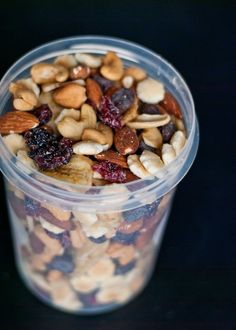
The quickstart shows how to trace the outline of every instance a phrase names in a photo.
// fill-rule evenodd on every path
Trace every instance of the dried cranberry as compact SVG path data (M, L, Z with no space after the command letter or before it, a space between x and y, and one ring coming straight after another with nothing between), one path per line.
M139 106L138 111L141 114L151 114L155 115L157 114L161 114L160 110L155 106L156 105L143 103Z
M52 112L48 105L46 104L44 104L32 111L33 114L39 119L40 125L45 125L52 117Z
M114 92L111 98L111 99L113 103L119 110L120 115L122 114L129 109L132 105L134 101L135 95L134 91L132 89L122 88L115 92Z
M39 168L44 170L49 169L47 170L52 170L68 163L71 157L73 152L72 145L72 141L69 139L63 138L59 141L56 136L50 133L45 129L39 127L27 132L26 132L24 136L27 144L29 148L29 152L28 155L35 161Z
M98 116L103 123L111 127L111 128L115 128L117 129L121 128L121 124L120 117L119 109L115 106L109 97L105 96L102 99L100 108L98 112Z
M110 182L117 183L122 183L126 182L126 171L120 166L116 164L112 163L108 161L102 161L92 166L93 170L97 172L106 180Z
M164 144L165 143L169 142L171 138L175 132L176 131L176 127L174 123L171 120L169 123L165 125L160 128L162 134L163 140Z
M99 75L94 75L92 78L99 84L101 88L104 93L111 87L115 84L112 81L105 78Z

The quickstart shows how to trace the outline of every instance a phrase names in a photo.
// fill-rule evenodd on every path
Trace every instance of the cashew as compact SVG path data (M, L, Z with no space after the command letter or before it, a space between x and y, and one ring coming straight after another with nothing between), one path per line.
M42 104L48 104L48 105L52 111L53 112L53 116L55 116L62 111L63 108L54 102L53 98L52 97L52 93L46 93L42 92L39 97L39 102Z
M134 174L140 178L145 178L149 176L150 176L150 174L144 167L140 161L138 155L134 154L135 155L129 155L127 159L127 161L130 171Z
M143 130L141 135L146 145L150 146L154 148L158 148L161 147L162 143L163 143L163 139L160 130L157 128L148 128Z
M95 155L103 151L104 151L104 149L103 145L100 144L95 142L89 141L80 141L73 145L73 151L75 154L86 155Z
M164 145L163 143L162 150L162 159L165 165L169 164L171 162L175 159L176 155L175 151L172 145L171 145L167 143L165 143Z
M145 71L142 69L138 67L130 67L126 69L125 70L125 74L130 76L134 78L134 80L139 81L140 81L146 78L147 75Z
M32 66L31 71L32 78L35 83L40 84L50 83L57 82L63 82L67 80L69 76L69 72L68 69L63 66L59 64L39 63Z
M123 126L129 122L133 121L138 115L138 104L137 99L136 99L132 106L129 108L121 118L121 122L122 126Z
M183 132L179 130L175 132L170 141L170 143L173 147L176 153L176 156L178 156L178 155L184 146L186 141L186 138Z
M97 123L97 118L95 110L89 105L87 104L83 104L81 108L81 118L80 120L85 123L85 128L95 128Z
M23 136L19 134L11 134L4 136L3 139L4 142L7 146L10 151L14 154L15 154L21 149L25 149L26 147L25 140Z
M170 121L170 116L167 114L161 115L157 115L141 114L143 115L138 115L135 120L136 121L128 122L127 121L127 126L131 127L129 128L141 129L158 127L162 126L166 124Z
M138 83L137 88L137 94L140 100L146 103L151 104L155 104L163 100L165 94L164 85L158 81L151 78L148 78Z
M156 154L150 151L146 150L144 150L141 155L140 158L140 160L145 169L152 175L158 177L160 169L162 169L164 165L160 157Z
M124 88L130 88L132 87L134 82L134 78L130 75L129 76L125 76L122 80L122 84Z
M9 90L14 96L16 94L17 90L22 89L27 89L33 91L36 96L38 97L40 93L40 90L36 83L30 78L26 78L28 79L22 79L15 81L17 82L10 83Z
M61 55L56 58L54 62L55 64L59 64L69 69L76 66L77 64L77 62L74 56L75 55L71 55L67 54L65 55Z
M17 153L17 166L20 167L22 162L26 167L36 170L37 168L34 162L28 155L27 151L24 149L19 149ZM31 174L31 171L29 170L23 169L29 174Z
M75 83L68 83L57 89L53 94L53 98L56 103L64 107L69 108L73 108L78 109L86 100L87 99L86 94L86 89L83 87Z
M75 141L76 141L80 140L85 126L84 122L80 121L76 121L76 120L70 117L64 117L62 120L57 123L57 128L60 134L64 137L69 138Z
M32 90L26 89L18 89L15 94L15 98L13 101L14 108L21 111L29 111L33 109L38 104L38 100L36 96Z
M80 118L80 112L79 110L71 109L63 109L58 115L55 119L55 121L54 121L56 124L62 120L63 118L68 117L75 119L77 122Z
M75 56L76 60L80 63L82 64L86 64L88 66L92 68L97 68L101 66L102 62L101 58L96 56L91 55L82 53L77 53Z
M107 52L103 60L103 65L100 70L101 74L106 78L112 80L120 80L122 76L124 71L123 66L123 64L120 58L113 52Z
M176 117L175 118L175 124L178 130L180 130L184 132L185 131L185 127L183 122L184 121Z
M41 85L42 91L45 93L50 92L60 87L61 87L61 83L57 82L53 82L55 83L46 83Z
M84 130L82 137L82 140L88 140L96 142L100 144L108 144L110 149L113 143L113 132L111 128L100 122L100 123L97 124L97 128L96 129L92 129L88 128Z

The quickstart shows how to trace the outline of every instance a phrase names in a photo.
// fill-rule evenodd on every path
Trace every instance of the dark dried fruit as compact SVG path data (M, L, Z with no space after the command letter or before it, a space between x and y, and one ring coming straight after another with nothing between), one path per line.
M115 261L116 264L115 275L123 275L127 273L132 270L135 267L136 261L134 260L128 263L129 264L123 265L119 264L119 262Z
M36 128L25 133L24 137L28 146L30 150L28 154L30 158L34 160L41 170L52 170L57 168L68 163L71 157L73 152L72 145L72 141L69 139L63 138L59 141L56 136L49 133L46 129L40 128Z
M126 171L120 166L110 162L106 161L102 161L92 166L93 170L97 172L106 180L110 182L117 183L122 183L126 182Z
M26 214L30 216L36 216L40 215L40 210L41 208L40 203L27 196L25 196L24 202L24 206Z
M150 217L154 215L156 212L158 207L161 200L162 199L159 199L150 204L145 205L135 209L126 211L123 212L123 216L125 220L125 221L130 222L136 221L142 218L145 220Z
M118 129L121 128L121 124L119 110L112 102L110 98L106 96L105 95L102 99L100 108L98 112L98 116L102 122L112 128Z
M161 134L162 132L163 142L165 143L169 142L171 138L175 132L176 131L176 127L174 123L171 120L169 123L165 125L160 128Z
M115 92L114 92L111 98L111 99L113 103L119 110L120 111L120 115L124 113L126 111L131 107L133 103L135 98L135 94L133 90L132 89L122 88Z
M161 114L161 113L157 106L156 106L152 104L149 104L143 103L139 106L138 111L141 114L151 114L155 115L157 114Z
M46 104L44 104L32 111L32 114L36 116L38 118L39 122L40 125L44 125L49 122L49 121L52 117L52 112L48 105Z
M114 85L115 84L111 81L99 75L94 75L92 78L99 84L103 92L105 93L108 89Z
M128 234L122 233L117 231L115 237L113 238L112 239L113 242L117 242L121 243L125 245L130 245L134 243L138 235L138 232L136 232Z
M71 243L70 236L68 231L65 231L59 234L56 234L50 231L46 230L45 230L48 236L55 239L59 240L61 244L64 248L68 248L71 247Z
M55 256L52 261L48 264L48 270L56 270L60 271L64 273L72 273L74 270L74 265L72 256L68 254L65 254L61 256Z

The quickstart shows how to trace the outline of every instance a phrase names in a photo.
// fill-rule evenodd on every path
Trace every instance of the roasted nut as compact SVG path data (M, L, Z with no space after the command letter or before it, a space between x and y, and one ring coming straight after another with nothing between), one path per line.
M163 84L158 81L151 78L148 78L138 83L137 88L137 94L140 100L146 103L151 104L155 104L163 100L164 98L165 92Z
M141 178L145 178L149 176L150 176L150 174L144 167L140 161L140 160L137 154L128 156L127 161L130 171L138 177Z
M100 70L101 74L106 78L113 81L114 80L120 80L122 76L124 71L123 66L123 64L120 58L113 52L107 52L103 60L103 65Z
M97 295L96 293L96 298L99 303L106 304L114 302L121 303L125 301L130 297L131 293L130 289L124 285L124 282L123 284L119 286L117 285L113 287L112 286L106 287L98 291Z
M141 136L146 145L153 147L154 148L160 148L163 142L163 139L161 134L158 128L146 128L148 129L143 129Z
M176 153L172 145L165 143L164 145L163 143L162 150L162 159L165 165L169 164L171 162L175 159L176 155Z
M89 105L87 104L83 104L83 106L81 108L81 115L80 120L85 123L84 124L85 128L96 128L97 122L97 118L95 110Z
M132 87L134 82L134 79L131 75L127 76L129 75L125 76L122 80L122 84L124 88L130 88Z
M118 165L124 168L128 168L128 163L127 165L126 157L122 155L117 152L110 149L111 150L108 150L96 155L95 158L98 160L103 161L101 160L106 160L110 162Z
M62 110L63 108L54 102L52 95L53 94L49 92L47 93L41 92L41 94L39 96L39 102L42 104L47 104L49 106L53 113L53 117L57 116Z
M96 282L101 282L106 281L106 279L112 276L115 270L115 265L110 258L106 257L103 257L95 264L88 270L88 276L94 280Z
M4 115L0 116L0 134L5 134L3 135L14 133L23 133L38 126L39 124L39 120L33 115L27 112L21 111L13 111L11 112L5 113Z
M57 128L60 134L64 137L69 138L75 141L76 141L80 140L85 126L83 121L76 121L76 120L70 117L64 117L62 120L57 123Z
M139 146L139 140L137 135L135 131L130 128L126 126L125 126L119 130L116 131L114 138L114 143L116 148L121 155L134 154L137 150Z
M103 151L104 151L104 146L101 144L95 142L87 141L82 141L73 145L73 151L75 154L84 155L95 155Z
M129 122L131 122L135 120L138 115L138 105L137 98L134 103L125 113L121 118L121 122L122 126L123 126Z
M152 175L159 177L159 172L163 167L164 165L160 157L156 154L150 151L146 150L144 150L140 157L140 161L146 170Z
M77 121L80 119L80 111L73 109L63 109L56 117L54 121L56 124L66 117L68 117L72 118Z
M13 154L17 154L18 150L27 148L26 147L25 140L23 136L19 134L10 134L3 137L3 139L4 143L6 144L8 148Z
M28 156L28 152L24 149L21 149L17 151L17 159L19 162L17 162L17 166L20 167L21 167L21 164L18 163L20 162L24 164L27 167L31 169L35 169L36 170L37 168L33 160ZM28 170L30 171L23 169L29 173L29 175L32 171Z
M90 67L91 68L97 68L101 66L102 62L101 58L99 57L88 54L81 53L77 53L75 56L76 59L79 63L84 64Z
M13 101L13 105L16 110L25 111L29 111L33 109L38 103L38 100L36 96L32 90L26 89L18 89L14 96L15 98Z
M56 82L52 83L46 83L41 85L42 90L45 94L46 93L50 92L62 86L62 83Z
M79 65L70 69L70 79L74 80L79 79L85 79L89 76L90 72L90 68L87 66L81 65Z
M31 69L31 73L33 81L38 84L42 84L56 82L63 82L67 80L69 76L69 72L68 69L63 66L58 64L39 63L34 65L33 65Z
M170 117L168 114L162 115L155 115L143 114L138 116L137 116L135 120L130 122L128 122L125 124L131 128L140 129L159 127L162 126L166 124L170 121Z
M86 89L83 87L79 85L74 83L70 83L63 86L57 89L53 94L53 98L56 103L64 107L69 108L73 108L78 109L86 100L87 99L86 94Z
M80 275L82 276L72 276L71 281L72 287L75 288L73 289L82 293L88 293L96 289L98 284L94 281L94 279L89 277L85 275Z
M9 91L15 96L18 90L25 90L25 89L33 91L34 94L38 97L40 93L40 90L36 83L30 78L26 78L28 79L22 79L18 80L15 82L10 83L9 87Z
M160 104L169 114L176 116L176 117L181 119L182 117L180 106L177 101L171 93L167 92L165 92L164 98Z
M186 140L186 138L183 132L179 130L175 132L170 141L170 143L173 147L175 151L176 155L177 156L183 148L185 144Z
M130 67L126 69L125 70L125 75L130 76L134 78L134 80L139 81L140 81L146 78L147 75L145 71L142 69L138 67Z
M76 66L77 64L77 62L74 55L71 55L67 54L65 55L61 55L56 58L54 62L55 64L59 64L69 69Z
M96 108L99 108L102 97L103 94L101 89L98 83L94 80L90 78L89 77L86 81L86 89L88 98Z
M113 143L113 133L112 129L108 126L102 123L98 123L97 127L96 129L88 128L84 129L82 136L82 140L92 141L96 142L100 144L108 144L110 149Z

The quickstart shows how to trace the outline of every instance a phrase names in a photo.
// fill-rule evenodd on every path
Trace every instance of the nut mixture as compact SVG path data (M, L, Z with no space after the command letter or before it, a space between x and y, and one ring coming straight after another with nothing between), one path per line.
M102 57L86 54L65 55L57 57L53 63L41 63L33 65L30 72L32 76L10 83L9 90L13 98L13 110L0 117L0 133L9 149L16 157L18 166L26 165L29 173L35 169L48 176L71 183L89 186L104 186L105 193L112 190L114 185L152 176L160 178L160 170L178 156L186 142L186 135L180 107L174 96L167 91L162 83L149 77L145 71L138 67L125 67L121 59L113 52L109 52ZM8 196L13 223L17 237L21 271L34 292L44 300L66 311L83 312L105 310L128 301L144 287L150 275L156 252L156 247L162 237L162 224L166 219L166 215L172 194L171 192L161 198L154 196L149 200L140 200L140 206L132 210L101 213L66 210L58 206L40 202L8 183ZM118 185L126 203L126 195L131 192L125 186Z
M55 59L54 63L39 63L32 66L29 78L19 80L10 84L9 90L13 97L13 111L6 113L0 117L0 133L4 136L4 140L8 147L20 159L21 152L25 149L25 164L28 155L28 164L32 167L32 159L35 168L47 175L63 180L85 185L102 185L112 183L123 183L150 176L159 177L159 171L176 157L184 146L186 141L185 129L179 104L172 94L167 91L162 83L148 76L144 70L138 67L125 67L121 59L113 52L109 52L101 57L88 54L63 55ZM75 159L81 160L74 155L83 155L91 165L84 168L84 175L79 171L77 176L74 166L70 166L71 161L75 165ZM65 170L66 176L60 174ZM91 180L91 174L95 181Z

